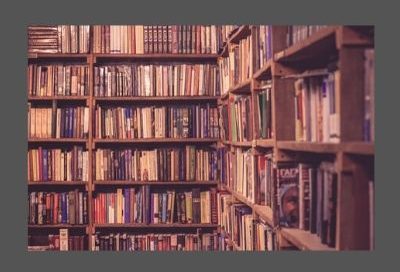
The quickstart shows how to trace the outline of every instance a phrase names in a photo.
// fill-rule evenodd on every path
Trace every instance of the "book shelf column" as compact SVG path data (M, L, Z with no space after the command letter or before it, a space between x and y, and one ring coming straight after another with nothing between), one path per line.
M88 214L89 222L89 226L87 231L88 237L88 249L92 251L93 245L92 236L94 233L93 220L93 211L94 207L92 207L93 191L95 190L94 186L93 177L93 171L94 167L93 158L93 151L94 147L93 136L93 130L94 102L93 95L94 97L94 58L93 54L90 54L87 59L87 62L89 66L89 98L88 103L90 116L89 117L89 139L87 147L89 154L89 165L90 167L88 175L89 175L88 186L88 208L89 216Z

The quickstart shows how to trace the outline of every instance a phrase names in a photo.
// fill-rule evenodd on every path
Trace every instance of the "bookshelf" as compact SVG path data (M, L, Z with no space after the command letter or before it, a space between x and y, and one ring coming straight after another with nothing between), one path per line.
M28 138L28 147L43 146L63 148L73 145L81 145L89 152L88 163L90 169L94 166L93 156L98 147L148 147L193 145L213 148L224 147L230 152L237 148L251 151L252 155L273 154L273 163L289 162L328 161L333 163L338 181L338 189L335 231L336 244L334 248L323 244L317 235L303 229L279 227L277 211L268 206L251 202L244 196L217 181L210 180L178 181L162 180L140 181L113 180L101 181L95 180L93 170L88 171L88 180L83 182L77 181L28 181L28 190L70 190L70 188L81 188L88 193L88 224L82 225L57 224L53 225L28 225L29 230L68 228L84 229L88 237L88 248L91 249L93 241L89 236L100 230L113 231L117 229L129 230L158 229L169 230L178 229L183 231L197 229L208 231L220 229L218 224L98 224L94 223L92 201L95 194L108 188L112 189L148 185L156 188L163 187L177 190L188 187L210 188L217 187L219 191L228 192L233 199L250 207L254 219L261 219L271 226L278 237L278 250L283 250L289 245L301 250L331 251L359 249L368 251L370 244L369 214L368 207L369 180L374 179L374 142L363 142L364 100L364 49L374 47L373 27L341 26L327 26L318 30L301 40L291 45L287 45L288 26L272 26L270 44L272 57L257 69L252 69L250 77L232 86L220 96L172 96L100 97L94 95L94 70L95 66L112 64L159 63L219 64L243 40L255 33L256 25L243 25L233 30L219 50L217 54L178 54L166 53L144 54L86 53L82 54L56 53L28 53L28 64L80 64L88 66L88 96L28 96L27 101L33 105L52 102L58 102L64 105L86 105L89 109L89 134L87 139L69 138ZM230 107L236 97L250 97L249 119L252 137L243 141L234 141L230 132L228 139L206 138L152 138L130 139L101 139L94 137L94 114L97 105L117 106L124 105L181 105L209 103L219 107L224 105L228 106L228 116L232 115ZM296 141L294 84L297 79L326 73L324 69L331 65L333 59L337 64L337 69L340 73L335 102L338 106L340 141L336 143ZM271 138L261 138L256 127L256 97L267 81L271 84ZM220 231L234 250L241 250L228 232Z
M254 96L259 90L261 82L268 79L272 81L272 123L273 137L269 139L254 138L249 142L233 142L229 139L220 142L229 149L233 146L249 149L255 154L272 153L275 163L291 161L308 161L312 160L333 161L338 178L338 198L336 230L336 247L330 247L322 243L317 235L300 229L279 227L276 218L277 214L270 207L257 205L225 185L221 189L230 193L235 200L252 208L254 218L262 217L269 225L277 227L276 232L279 237L280 247L283 251L288 244L300 250L309 250L326 251L355 249L368 250L370 237L368 222L370 215L368 211L368 180L373 179L374 157L374 142L363 142L363 83L364 77L362 52L368 48L373 48L373 27L329 26L316 31L308 37L288 47L286 46L287 28L280 26L272 26L272 38L273 58L266 61L264 65L253 73L252 78L231 87L225 95L221 97L222 104L230 104L229 97L238 94ZM293 92L295 79L304 76L316 76L321 72L313 72L326 67L332 58L336 58L341 76L339 81L338 96L341 139L339 143L311 142L300 142L295 140L294 108L287 105L294 105ZM251 34L254 27L250 25L247 32L241 27L241 34L227 42L220 55L227 57L231 43L237 43ZM361 221L364 229L357 232L356 225L360 226ZM362 214L354 218L358 211ZM257 135L254 130L252 135Z

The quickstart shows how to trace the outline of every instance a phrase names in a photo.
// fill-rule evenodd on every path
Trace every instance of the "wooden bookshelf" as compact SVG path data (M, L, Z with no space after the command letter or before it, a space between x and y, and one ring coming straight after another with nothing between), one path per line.
M329 247L328 246L321 243L319 238L314 234L312 234L309 232L297 229L285 228L281 228L280 230L280 234L286 239L301 250L326 251L335 251L335 248Z
M328 26L317 31L303 40L287 47L286 42L287 26L272 26L272 58L266 62L246 80L232 87L220 97L206 96L146 97L94 97L94 66L118 63L166 63L171 62L194 63L215 63L227 56L230 49L252 34L253 26L243 25L232 32L218 54L61 54L28 54L28 63L86 63L89 67L89 96L72 96L28 97L30 103L40 103L48 101L59 101L66 104L84 102L90 109L89 139L64 138L60 139L28 139L28 144L86 144L86 148L89 152L89 165L93 165L93 155L95 147L104 144L154 146L168 144L223 145L230 147L257 149L257 154L269 153L273 152L275 163L297 159L305 154L313 157L328 156L333 157L338 177L338 187L336 235L336 249L322 244L318 236L299 229L277 228L276 233L284 240L302 250L330 251L348 249L368 249L368 232L366 227L358 227L368 225L369 214L365 208L368 200L368 180L374 178L373 167L375 152L374 142L362 142L363 94L363 49L373 47L373 27L347 26ZM99 139L95 139L92 125L95 106L100 103L168 103L181 105L187 102L194 103L231 103L229 98L235 95L252 95L251 118L254 140L242 142L223 141L218 139L194 138ZM341 77L338 92L338 97L341 143L316 143L295 141L295 136L293 84L295 79L305 75L309 69L325 69L332 58L337 60ZM215 229L218 225L208 224L95 224L92 215L92 195L104 187L130 186L141 185L168 186L172 188L181 188L181 186L214 186L222 183L214 181L149 181L135 182L118 180L114 181L94 181L93 172L89 171L89 179L87 183L70 181L28 182L29 189L35 189L44 186L85 186L89 200L89 223L85 225L28 225L28 229L85 228L90 236L98 229L162 229L175 228L184 230L198 228ZM260 81L270 79L272 83L271 107L271 117L273 136L270 140L256 138L254 96L260 89ZM252 203L245 197L225 186L220 186L237 200L252 208L254 217L260 217L273 227L277 227L276 214L271 208ZM235 250L240 250L229 234L224 233ZM350 172L353 179L347 179ZM92 239L88 239L90 249Z

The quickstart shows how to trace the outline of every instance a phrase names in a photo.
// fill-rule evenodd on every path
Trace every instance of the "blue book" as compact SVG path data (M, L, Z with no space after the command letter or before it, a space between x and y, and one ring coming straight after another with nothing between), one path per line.
M127 187L124 191L125 202L124 213L124 222L126 223L130 223L130 189L128 188Z
M154 211L153 213L154 209L154 194L151 194L150 199L150 222L153 223L154 223Z
M162 222L166 222L167 220L167 193L163 193L162 196Z
M62 194L61 192L61 210L62 218L61 223L63 224L67 224L67 193L63 192Z
M42 169L42 177L44 181L47 181L48 177L47 160L47 151L46 149L42 149L42 160L43 164Z

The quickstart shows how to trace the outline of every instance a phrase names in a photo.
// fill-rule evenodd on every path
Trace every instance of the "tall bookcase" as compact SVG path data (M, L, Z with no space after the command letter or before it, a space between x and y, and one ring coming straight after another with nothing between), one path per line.
M85 233L88 238L88 249L92 249L92 242L91 235L100 230L108 232L116 231L139 230L156 232L162 230L172 230L172 233L180 229L183 233L201 231L208 232L216 231L218 225L214 224L117 224L95 224L92 214L92 197L104 188L130 187L142 185L149 185L153 187L162 187L172 189L197 187L202 188L217 187L218 181L142 181L138 182L126 181L95 181L93 174L93 155L96 148L107 146L143 147L178 146L192 145L201 146L216 146L218 138L187 138L123 139L95 139L93 130L94 123L93 118L96 105L176 105L202 104L207 103L217 105L218 97L214 96L187 96L165 97L94 97L94 66L100 64L105 65L119 63L195 63L199 64L208 63L216 64L218 55L214 54L143 54L139 55L119 54L98 54L91 53L87 54L30 54L27 62L44 64L53 63L76 63L89 65L89 96L47 97L28 97L28 101L32 104L45 104L50 105L54 102L70 105L86 105L90 110L89 139L28 139L29 147L36 145L62 147L73 145L83 145L89 152L89 178L88 183L67 181L63 182L28 182L29 190L41 191L65 191L71 188L79 188L88 192L89 222L84 225L28 225L28 233L56 233L61 228L68 228L73 233Z
M221 189L228 191L238 201L251 207L255 219L260 217L275 229L278 239L279 248L283 250L288 247L295 247L301 250L317 250L324 251L357 249L362 250L370 250L370 223L368 182L374 179L374 142L363 142L364 102L364 49L373 48L374 40L370 30L374 27L346 26L327 26L317 31L301 41L287 47L287 26L272 26L272 43L273 57L248 79L230 88L226 94L221 97L221 103L229 105L233 96L238 95L252 96L252 103L263 79L272 81L272 126L273 136L269 139L258 139L253 120L252 126L254 138L250 141L242 142L222 141L222 144L230 149L234 147L251 150L252 154L263 154L272 152L274 163L292 161L297 162L314 160L319 161L327 160L333 162L338 178L337 217L336 226L336 247L332 248L322 243L316 235L300 229L279 227L276 211L267 206L258 205L250 201L244 196L225 186ZM339 143L298 142L295 138L295 117L294 82L296 78L303 76L310 70L326 68L332 57L337 58L340 78L337 94L341 139ZM230 38L222 51L221 58L227 57L229 50L254 31L254 26L241 26ZM251 117L255 116L253 103ZM233 240L234 249L240 250Z
M368 190L368 181L374 178L374 142L362 142L363 136L364 88L363 49L373 47L373 36L365 34L366 27L338 26L329 26L317 31L305 39L288 47L286 41L288 28L284 26L272 26L272 37L271 41L273 57L262 67L253 73L250 78L230 88L228 92L220 97L207 96L149 97L94 97L94 67L99 64L130 63L211 63L216 64L228 54L232 47L250 35L254 30L254 26L244 25L235 30L218 54L99 54L95 53L81 54L29 54L27 63L67 63L86 64L89 68L89 96L49 97L28 97L28 101L33 105L49 105L56 103L67 105L83 105L89 107L89 137L85 139L28 139L28 148L37 146L60 147L75 145L83 146L89 153L89 177L87 183L77 182L28 182L29 190L60 191L78 188L88 192L89 223L84 225L28 225L28 232L54 232L61 228L67 228L76 233L84 233L88 238L88 249L92 248L91 235L98 230L138 230L181 229L188 232L198 229L206 231L221 231L217 224L95 224L92 215L92 196L104 188L128 187L148 184L155 187L176 188L196 186L204 188L215 187L231 194L232 198L250 207L254 218L261 218L271 225L278 236L279 249L283 250L288 247L295 247L301 250L327 250L369 249L371 242L369 224L370 220ZM245 197L228 187L213 181L171 182L166 181L138 182L116 181L96 181L93 176L93 154L98 147L111 146L136 146L140 147L181 146L186 144L203 146L251 149L253 155L272 153L274 162L313 160L320 161L327 160L333 162L338 176L338 189L336 235L336 248L331 248L321 243L316 235L303 230L279 227L276 218L276 213L271 208L253 203ZM262 139L257 137L254 118L250 120L254 137L251 141L239 142L198 138L172 139L167 138L123 140L95 139L93 129L93 118L96 105L158 105L162 104L183 105L194 103L210 103L216 105L229 105L235 95L243 95L251 97L251 112L250 116L254 117L255 97L263 80L271 80L271 116L273 136L269 139ZM340 143L319 143L297 142L295 138L294 79L300 75L304 75L309 69L325 68L332 56L337 57L340 76L338 96L340 131L341 139ZM225 233L233 249L240 250L234 241L229 239L229 234Z

